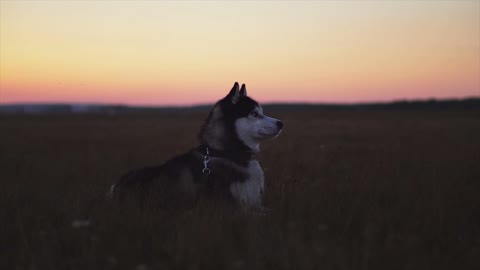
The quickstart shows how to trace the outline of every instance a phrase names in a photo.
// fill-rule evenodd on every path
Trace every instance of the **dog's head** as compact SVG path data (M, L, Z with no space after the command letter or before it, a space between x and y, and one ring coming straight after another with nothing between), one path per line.
M217 102L210 113L206 123L201 132L200 137L202 141L219 150L250 150L255 152L259 152L259 143L265 140L275 138L282 130L283 124L280 120L269 117L264 114L261 106L254 100L248 96L244 83L239 90L239 84L235 83L233 87L226 97Z

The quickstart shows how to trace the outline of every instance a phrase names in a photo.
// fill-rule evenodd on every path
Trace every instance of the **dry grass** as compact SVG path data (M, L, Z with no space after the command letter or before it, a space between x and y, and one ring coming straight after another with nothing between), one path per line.
M246 216L224 212L220 207L200 206L190 211L179 213L166 213L159 209L141 212L133 208L119 209L100 200L110 184L125 171L140 166L156 164L195 145L197 132L206 113L102 115L0 116L0 219L0 269L378 269L474 269L480 266L480 111L461 112L457 111L309 111L269 113L285 121L285 131L276 141L265 144L260 159L266 174L266 205L273 209L272 214L266 217ZM88 218L92 222L89 226L74 228L71 222Z

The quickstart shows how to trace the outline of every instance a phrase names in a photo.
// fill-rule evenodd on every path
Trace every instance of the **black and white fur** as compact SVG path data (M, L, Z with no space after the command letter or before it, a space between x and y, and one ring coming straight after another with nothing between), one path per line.
M263 110L256 101L247 96L245 85L239 90L239 86L236 82L228 95L215 104L199 134L200 145L184 154L170 159L162 165L154 167L148 167L132 171L124 175L110 190L110 197L123 199L127 197L165 207L192 205L202 198L217 198L245 209L257 209L262 208L262 200L264 188L264 173L255 156L259 151L259 145L262 141L276 137L281 132L283 125L281 121L264 115ZM209 160L205 169L206 154Z

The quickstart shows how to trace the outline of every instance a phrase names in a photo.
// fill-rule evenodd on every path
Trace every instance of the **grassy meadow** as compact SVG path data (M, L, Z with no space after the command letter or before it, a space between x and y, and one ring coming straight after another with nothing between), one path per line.
M120 208L102 199L112 182L126 171L142 166L159 164L170 157L188 150L197 144L196 137L207 111L152 112L148 113L56 115L0 115L0 269L229 269L479 269L480 265L480 110L320 110L311 108L307 110L270 110L265 113L285 121L285 130L278 139L262 145L259 159L265 171L265 205L273 210L268 216L251 216L228 212L220 206L202 205L188 211L172 213L157 209L141 211L133 207Z

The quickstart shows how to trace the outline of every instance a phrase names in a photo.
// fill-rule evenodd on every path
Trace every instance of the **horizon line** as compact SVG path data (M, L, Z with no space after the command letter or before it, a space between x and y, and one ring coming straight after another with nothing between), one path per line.
M281 105L303 105L314 106L318 105L349 106L361 105L384 104L392 104L405 102L409 103L422 102L440 102L457 101L480 100L480 95L478 96L457 97L447 98L437 98L433 97L429 98L407 99L409 98L375 101L342 102L316 102L300 101L286 102L280 101L262 102L262 106ZM78 106L115 106L128 107L159 108L180 108L199 107L210 106L216 103L217 101L210 103L177 104L133 104L109 102L71 102L67 101L63 102L50 102L14 102L0 103L0 107L9 106L59 106L63 105Z

